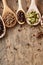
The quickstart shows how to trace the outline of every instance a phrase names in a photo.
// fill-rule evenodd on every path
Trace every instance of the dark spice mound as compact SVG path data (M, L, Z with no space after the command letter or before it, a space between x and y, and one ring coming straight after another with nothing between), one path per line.
M21 23L26 21L24 12L21 10L17 13L18 22L19 20Z
M2 20L0 18L0 36L3 34L4 30L4 28Z
M7 12L9 13L5 13L5 16L4 14L3 19L5 23L6 27L13 27L16 23L16 19L13 13Z

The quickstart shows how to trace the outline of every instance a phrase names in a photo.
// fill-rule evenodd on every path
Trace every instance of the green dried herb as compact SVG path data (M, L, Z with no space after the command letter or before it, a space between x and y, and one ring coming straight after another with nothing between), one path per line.
M32 11L26 15L27 18L30 23L33 24L37 22L38 22L39 16L39 15L36 11Z

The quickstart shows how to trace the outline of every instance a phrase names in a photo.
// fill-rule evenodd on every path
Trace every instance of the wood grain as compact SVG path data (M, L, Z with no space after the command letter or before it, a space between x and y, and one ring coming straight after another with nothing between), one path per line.
M7 29L6 34L4 38L0 39L0 65L43 65L43 37L39 39L36 38L37 33L41 31L43 31L43 28L39 25L35 27L30 27L27 23L21 26L18 24L13 28L9 29ZM8 6L15 12L16 9L17 11L18 5L17 0L7 0ZM23 8L26 12L29 7L30 3L30 0L22 0ZM43 4L42 5L40 1L41 0L39 0L40 4L39 2L38 4L38 0L37 1L37 4L39 5L37 5L40 10L41 14L43 14ZM0 1L0 8L1 6L0 10L0 14L2 14L3 9L3 5L1 0ZM43 0L41 1L43 2ZM28 8L27 7L28 5Z

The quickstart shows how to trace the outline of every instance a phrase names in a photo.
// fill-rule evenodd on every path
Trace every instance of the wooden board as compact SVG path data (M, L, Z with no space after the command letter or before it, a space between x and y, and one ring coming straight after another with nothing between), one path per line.
M30 27L27 23L21 26L18 24L13 28L9 29L7 29L6 34L4 38L0 39L0 65L43 65L43 37L39 38L36 37L37 33L42 31L43 33L43 28L39 25L35 27ZM7 0L8 5L14 12L18 9L18 5L17 0ZM22 0L23 9L27 12L27 8L28 9L30 4L30 0ZM43 13L43 0L37 0L36 4L37 4L38 7L40 12L41 12L42 15ZM2 14L3 9L3 5L1 0L0 1L0 14Z

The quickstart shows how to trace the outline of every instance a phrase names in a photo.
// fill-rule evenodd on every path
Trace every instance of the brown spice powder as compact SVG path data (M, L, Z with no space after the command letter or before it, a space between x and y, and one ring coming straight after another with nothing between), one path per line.
M3 19L5 23L6 27L13 27L16 23L16 19L13 13L7 12L9 13L5 13L5 16L4 14Z

